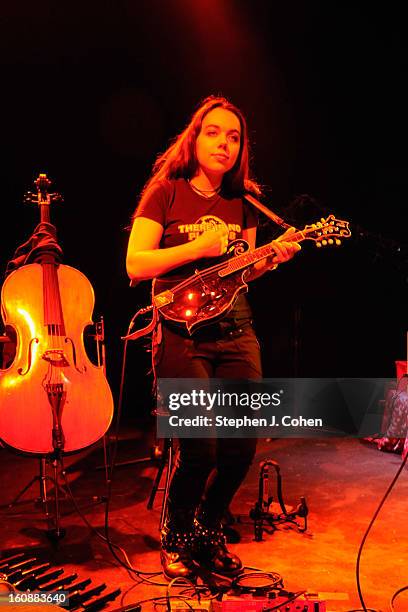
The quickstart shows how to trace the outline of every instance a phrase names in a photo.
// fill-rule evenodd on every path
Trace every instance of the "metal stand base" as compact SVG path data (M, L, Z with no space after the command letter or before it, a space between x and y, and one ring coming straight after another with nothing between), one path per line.
M45 530L45 533L48 538L54 545L58 543L66 534L66 530L63 528L59 527L58 529L56 528L51 528L47 530Z
M273 532L277 529L276 525L285 523L294 525L300 533L307 531L307 523L308 509L305 497L301 495L300 502L296 508L292 508L288 509L284 503L282 491L282 480L279 463L270 459L260 463L260 468L258 488L258 498L254 506L250 511L249 515L254 524L254 537L255 541L262 541L264 532L271 528ZM277 496L280 512L275 512L271 511L273 499L270 490L270 472L273 468L276 474ZM304 520L302 525L297 522L298 517Z
M68 500L71 496L68 488L60 484L62 478L61 473L65 477L65 470L63 470L62 459L61 453L57 451L46 457L39 458L39 473L31 479L11 502L7 505L9 510L13 509L27 491L38 482L39 484L39 497L35 500L40 506L48 525L44 532L48 538L53 544L57 544L66 534L66 530L61 525L61 510L60 506L61 500ZM106 497L102 496L98 496L97 498L93 497L86 506L87 508L97 504L106 502ZM53 489L51 497L47 488L47 483L52 483ZM47 464L52 466L52 475L47 475ZM18 512L7 513L9 517L18 516L21 514ZM78 509L74 503L73 505Z
M47 506L46 481L52 479L45 475L45 459L40 459L40 474L33 477L24 487L11 502L7 505L9 509L13 508L28 490L37 482L39 483L40 493L40 497L35 500ZM47 510L45 514L48 514Z
M66 491L57 483L55 482L54 478L46 474L46 462L51 460L44 457L39 459L39 474L35 475L8 505L8 509L12 509L16 505L28 490L38 482L39 484L39 496L36 500L36 502L42 505L45 515L48 516L48 506L49 500L47 494L47 487L46 483L49 482L58 487L61 492L66 496Z
M18 494L8 505L8 509L12 509L29 489L37 482L39 483L39 497L36 501L41 504L45 517L49 524L49 528L45 532L49 539L56 542L63 538L65 534L65 530L60 527L60 501L61 493L66 499L67 495L66 490L59 484L58 479L59 473L62 469L60 453L57 451L51 455L39 459L39 474L33 477ZM47 482L51 482L54 487L51 501L48 496ZM52 476L47 475L47 463L52 465L53 472ZM49 505L52 500L54 507L54 511L50 513Z

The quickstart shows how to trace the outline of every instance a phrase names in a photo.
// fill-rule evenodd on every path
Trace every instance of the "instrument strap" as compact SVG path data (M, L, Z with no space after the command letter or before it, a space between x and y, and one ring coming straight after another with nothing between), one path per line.
M243 197L250 203L259 210L272 220L277 224L285 229L292 227L287 223L275 213L268 208L251 195L247 193Z

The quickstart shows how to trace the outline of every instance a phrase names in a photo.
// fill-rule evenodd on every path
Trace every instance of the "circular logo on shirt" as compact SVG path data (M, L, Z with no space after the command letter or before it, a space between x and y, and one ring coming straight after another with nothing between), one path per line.
M221 219L213 215L204 215L197 220L196 223L200 228L200 233L207 231L212 231L217 229L221 226L223 226L227 232L228 231L228 227L226 223Z
M229 240L234 240L241 231L241 226L237 224L228 224L218 217L214 215L203 215L194 223L177 226L180 233L188 234L188 240L190 241L195 239L201 235L204 231L213 231L223 226L228 233Z

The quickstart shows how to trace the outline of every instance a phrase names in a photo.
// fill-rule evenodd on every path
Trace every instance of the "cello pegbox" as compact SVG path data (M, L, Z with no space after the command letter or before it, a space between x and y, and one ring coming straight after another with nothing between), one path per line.
M50 193L48 191L52 183L45 173L40 173L38 177L34 182L36 189L36 194L32 191L27 191L24 196L24 202L29 204L33 203L39 205L48 205L52 202L63 202L64 200L62 195L58 192Z
M44 191L48 192L49 187L51 186L52 182L47 176L45 173L40 173L38 177L34 182L35 185L39 193Z

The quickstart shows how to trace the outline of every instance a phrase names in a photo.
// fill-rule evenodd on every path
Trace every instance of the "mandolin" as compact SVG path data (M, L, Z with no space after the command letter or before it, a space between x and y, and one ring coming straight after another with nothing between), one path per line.
M147 308L143 312L153 308L158 310L164 319L183 326L191 335L196 329L219 320L232 308L239 294L248 291L248 286L245 280L246 273L250 267L260 260L275 254L273 242L251 250L247 242L243 240L235 240L230 245L223 261L203 270L196 270L194 274L181 282L174 284L174 280L156 279L153 284L153 291L152 306ZM313 240L319 248L329 245L340 245L342 240L351 236L348 222L336 219L332 214L317 223L305 226L303 230L297 231L284 240L295 242L300 242L304 240ZM134 332L129 338L133 338L140 332Z
M113 417L113 397L101 366L95 366L86 354L83 337L83 329L92 323L91 317L94 305L94 291L88 279L79 271L69 266L60 264L55 258L45 256L37 263L25 264L6 277L1 294L1 306L4 323L16 338L16 352L12 363L0 372L0 438L7 444L26 453L45 454L56 452L70 452L84 448L99 440L107 430ZM51 181L42 173L35 183L38 192L31 200L38 205L41 215L41 223L50 224L50 205L55 196L47 191Z

